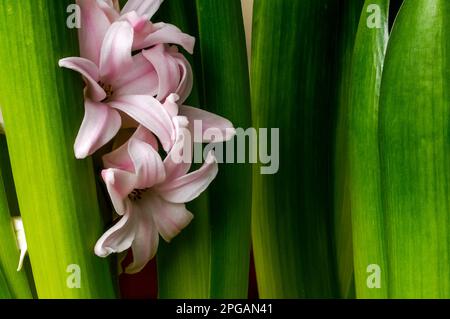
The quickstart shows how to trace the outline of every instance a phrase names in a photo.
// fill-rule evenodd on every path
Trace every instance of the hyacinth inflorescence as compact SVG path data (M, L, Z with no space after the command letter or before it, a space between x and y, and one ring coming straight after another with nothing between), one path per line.
M119 221L98 240L94 252L102 258L132 248L134 261L126 269L127 274L139 272L156 254L160 235L166 242L172 239L191 222L193 216L184 205L199 196L215 178L218 172L217 161L211 151L200 169L191 172L191 161L186 160L187 148L191 147L192 140L188 138L193 121L201 121L204 128L227 133L214 135L214 142L221 142L232 138L233 126L229 121L219 116L183 104L190 94L193 86L192 68L178 49L179 45L192 55L194 49L195 39L174 26L166 23L153 23L149 21L161 4L163 0L129 0L121 11L115 0L77 0L81 13L81 27L79 31L80 57L71 57L60 60L59 66L80 72L86 85L84 92L85 115L74 146L75 156L80 159L90 156L113 139L122 128L135 128L135 132L126 143L104 156L102 176L116 212L120 217ZM167 154L164 159L162 153Z

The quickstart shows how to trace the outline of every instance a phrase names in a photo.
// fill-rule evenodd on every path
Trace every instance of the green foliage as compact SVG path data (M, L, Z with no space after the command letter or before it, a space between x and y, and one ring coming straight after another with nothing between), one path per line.
M255 128L280 128L280 171L275 175L261 175L258 165L254 169L253 214L253 243L260 296L264 298L298 298L337 297L337 273L334 258L333 229L333 187L331 158L334 141L334 117L336 105L336 68L338 61L336 51L336 31L339 25L338 1L319 0L297 1L286 0L274 1L256 0L254 10L252 73L252 96L253 120Z
M383 204L383 228L386 245L386 253L388 298L450 298L450 270L449 263L450 241L450 186L450 149L449 145L450 119L450 40L450 2L446 0L405 0L393 28L387 51L381 87L380 106L380 133L381 184Z
M367 285L367 278L370 274L366 271L369 265L375 264L386 270L385 244L380 177L378 123L380 89L385 55L388 38L388 22L389 0L367 0L364 5L360 20L353 54L350 84L350 101L348 113L349 119L349 155L350 179L349 184L352 219L356 293L358 298L387 298L387 283L384 270L381 274L381 289L370 289ZM367 22L373 12L368 12L369 6L375 4L381 8L381 28L369 28Z
M82 119L83 111L82 83L76 74L59 69L57 62L61 58L78 54L77 47L76 31L66 28L66 7L73 2L68 0L54 1L39 0L29 1L4 0L0 8L0 31L2 35L0 58L2 71L0 75L0 102L4 116L12 167L20 208L26 231L30 258L38 296L42 298L111 298L115 296L113 282L107 261L94 256L93 247L104 228L100 217L91 160L77 161L73 153L74 140ZM80 266L80 289L72 289L66 284L70 274L67 270L72 263Z
M203 79L205 98L205 108L229 119L236 127L247 128L251 126L250 86L249 82L247 56L241 5L240 0L197 0L197 12L199 24L200 44L203 72ZM210 298L247 298L250 248L250 226L252 187L251 168L250 164L228 164L221 165L219 175L209 189L211 237L211 269Z

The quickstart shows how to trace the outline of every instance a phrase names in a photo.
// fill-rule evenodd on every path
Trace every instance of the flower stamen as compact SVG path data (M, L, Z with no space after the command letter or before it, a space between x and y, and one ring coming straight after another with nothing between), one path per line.
M106 94L106 98L103 100L105 101L111 98L114 92L113 93L113 89L112 85L103 83L102 81L98 82L98 83L102 88L105 92Z
M144 193L148 191L148 189L134 189L128 196L128 197L132 202L136 202L137 200L141 200Z

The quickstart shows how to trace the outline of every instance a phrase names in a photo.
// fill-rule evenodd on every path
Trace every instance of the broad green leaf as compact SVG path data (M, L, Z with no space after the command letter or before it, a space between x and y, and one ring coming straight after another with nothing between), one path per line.
M1 264L0 267L0 299L12 299L13 297L9 289L8 284L5 277L1 267Z
M203 71L205 102L205 108L231 120L235 126L246 129L251 126L251 111L247 56L241 6L241 2L237 0L197 0L197 9L199 25L200 43ZM248 293L248 284L250 249L250 224L252 181L250 164L228 164L220 166L219 175L210 188L209 193L210 198L211 250L211 273L210 294L211 298L246 298Z
M0 136L0 220L0 234L1 238L0 253L0 272L3 272L5 286L0 285L0 297L4 295L2 290L7 290L11 298L22 299L28 299L32 298L32 295L25 270L23 269L19 272L17 271L20 253L18 249L18 246L14 229L6 191L6 186L11 187L15 187L9 183L6 183L3 177L5 171L8 167L7 163L4 162L8 160L7 151L5 136Z
M394 25L387 50L381 87L380 106L380 140L381 182L383 205L383 216L387 269L382 269L387 275L388 298L450 298L450 236L450 167L450 93L450 0L405 0Z
M352 62L352 69L350 81L350 101L348 113L349 122L348 147L350 170L350 178L349 182L353 235L354 259L356 294L357 298L387 298L387 292L385 248L385 237L381 196L378 127L378 115L380 90L385 53L388 39L388 22L389 0L366 0L362 11L355 43ZM381 276L372 280L379 280L381 287L377 288L367 285L367 279L377 270L370 265L380 266ZM372 26L373 19L379 19L380 28Z
M349 170L348 149L348 118L350 79L353 51L358 24L361 13L364 3L358 0L340 1L340 24L338 36L338 83L339 83L337 100L338 106L336 117L337 122L336 127L336 132L334 172L334 182L335 194L334 198L335 212L334 220L338 278L340 296L344 298L351 298L354 290L353 283L354 276L353 269L353 259L352 236L351 213L349 195L349 185L348 174Z
M73 152L73 143L83 117L83 86L80 77L72 72L58 68L58 60L64 57L78 55L76 30L71 30L66 26L67 8L73 1L68 0L50 1L42 0L26 1L4 0L0 8L0 32L2 40L0 47L0 101L4 117L12 168L20 209L26 232L30 258L38 296L42 298L111 298L116 296L108 262L95 256L93 252L94 244L104 230L96 198L95 183L91 160L76 161Z
M210 295L210 229L208 211L208 197L204 195L188 205L188 209L194 214L195 218L189 227L185 230L169 244L164 243L160 245L158 256L158 290L159 298L166 299L207 299Z
M256 268L260 297L268 298L334 297L338 295L333 239L333 209L332 152L334 141L334 116L336 105L336 71L337 59L335 38L339 20L339 1L329 0L305 0L301 1L283 0L255 0L254 15L252 71L251 69L253 120L256 128L280 128L280 171L274 175L261 175L258 165L254 171L252 230Z
M158 292L160 298L179 298L183 299L202 298L208 298L210 289L210 230L207 191L202 196L188 205L188 209L194 214L195 218L185 230L169 244L161 243L158 254ZM198 30L195 0L171 0L164 2L155 20L174 24L185 32L198 38ZM186 104L198 107L202 107L201 95L201 69L200 50L198 43L193 57L186 55L194 68L194 89Z

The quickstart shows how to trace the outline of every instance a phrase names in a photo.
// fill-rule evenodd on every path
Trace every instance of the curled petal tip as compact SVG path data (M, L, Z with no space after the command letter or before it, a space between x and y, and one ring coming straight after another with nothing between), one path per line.
M178 126L181 128L187 128L189 124L189 121L187 117L183 116L178 116L177 118L178 122Z
M105 258L109 256L112 252L102 247L98 247L96 246L94 250L96 256L100 257L101 258Z
M206 163L209 164L217 164L217 159L215 155L215 153L212 149L208 154L205 160Z
M22 218L20 217L15 217L14 219L13 217L14 231L15 229L17 243L20 251L19 263L18 264L17 272L21 271L23 266L24 259L27 253L27 244L24 227L23 225Z
M106 258L112 254L117 253L117 251L110 247L108 247L104 246L104 242L101 240L99 240L96 244L94 251L95 255L101 258Z
M229 141L235 137L237 133L236 129L234 127L230 127L225 130L226 135L225 136L225 141Z
M89 151L88 149L81 147L77 145L75 145L74 150L75 155L76 159L81 160L82 160L90 156Z
M196 38L192 36L188 35L187 37L188 37L187 43L189 43L186 46L186 50L189 54L193 55L194 53L195 46L196 42Z
M171 94L167 97L166 102L172 103L176 103L180 100L180 96L178 95L179 94L173 93Z
M101 175L105 183L110 184L114 184L115 178L114 180L114 175L112 169L106 169L101 172Z

